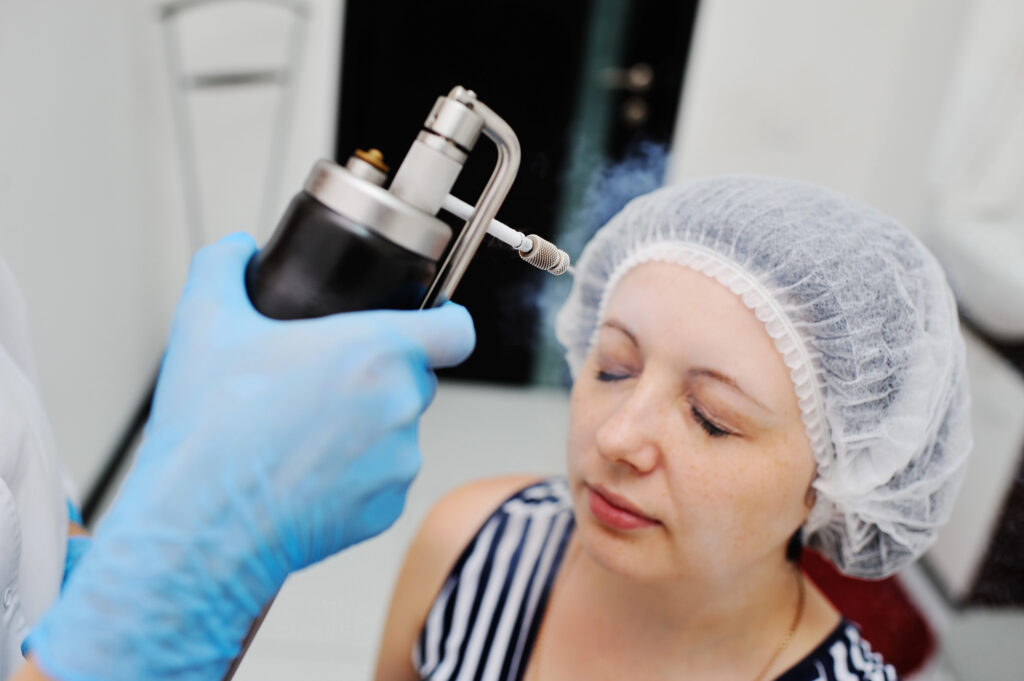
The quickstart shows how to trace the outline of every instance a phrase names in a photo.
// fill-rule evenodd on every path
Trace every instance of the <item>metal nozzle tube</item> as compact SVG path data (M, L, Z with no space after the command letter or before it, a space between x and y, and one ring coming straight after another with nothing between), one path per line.
M525 234L514 229L496 219L492 219L487 227L487 233L520 252L527 253L532 249L533 245ZM442 205L443 209L464 220L468 220L473 211L473 206L450 194L444 198Z
M517 250L524 261L557 276L569 270L571 263L568 254L550 242L536 235L526 235L493 218L487 226L487 233ZM467 219L473 212L472 206L452 195L447 195L441 206L449 212L463 219Z

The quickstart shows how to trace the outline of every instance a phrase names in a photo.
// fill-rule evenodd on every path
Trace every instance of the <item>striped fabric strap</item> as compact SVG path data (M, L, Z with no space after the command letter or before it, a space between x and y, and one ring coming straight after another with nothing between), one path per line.
M519 492L504 502L489 518L460 556L432 606L413 652L413 662L421 677L432 681L519 679L532 648L549 593L574 525L570 498L564 480L554 479L538 483Z

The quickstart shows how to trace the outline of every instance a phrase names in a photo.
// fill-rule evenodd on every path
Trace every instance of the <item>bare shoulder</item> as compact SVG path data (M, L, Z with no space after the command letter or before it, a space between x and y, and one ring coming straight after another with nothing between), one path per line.
M542 479L542 476L515 475L484 479L463 485L449 492L438 501L423 521L412 547L429 554L443 565L445 575L458 556L491 514L498 508L501 503L518 491Z
M392 596L392 600L379 651L375 679L392 681L418 678L411 665L411 650L433 602L459 555L487 519L503 501L519 490L541 480L542 476L517 475L485 479L463 485L449 492L438 501L424 519L408 550Z

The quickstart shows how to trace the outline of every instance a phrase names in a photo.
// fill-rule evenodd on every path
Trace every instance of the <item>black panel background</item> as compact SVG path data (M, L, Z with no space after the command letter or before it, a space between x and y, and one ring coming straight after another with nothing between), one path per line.
M475 90L478 96L510 124L520 139L523 157L519 175L498 217L518 230L550 237L559 205L587 29L594 3L590 0L469 2L446 0L424 3L389 0L348 0L345 15L336 159L343 160L356 148L380 147L393 170L398 166L436 98L458 83ZM470 360L445 375L508 383L528 382L538 315L533 303L545 275L522 263L508 248L488 237L453 297L471 310L477 326L478 346ZM657 71L651 110L656 113L642 127L616 130L603 142L610 160L622 154L631 142L642 139L668 144L671 138L696 3L643 1L630 4L624 65L639 57L650 61ZM483 188L496 159L492 143L481 137L452 193L472 203Z

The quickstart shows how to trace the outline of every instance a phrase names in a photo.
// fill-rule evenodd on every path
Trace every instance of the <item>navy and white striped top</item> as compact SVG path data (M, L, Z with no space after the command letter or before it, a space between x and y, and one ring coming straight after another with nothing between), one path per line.
M575 525L569 491L564 478L553 478L529 486L509 498L491 515L459 557L433 603L413 651L413 663L421 679L432 681L520 681L525 671L553 584ZM805 658L784 673L776 681L897 681L896 672L861 638L858 628L844 618L825 640Z

